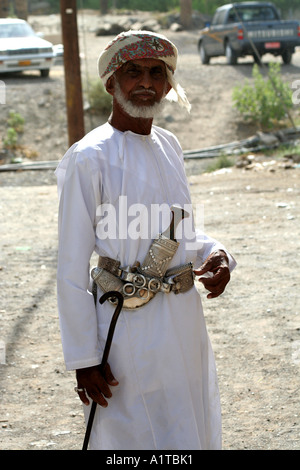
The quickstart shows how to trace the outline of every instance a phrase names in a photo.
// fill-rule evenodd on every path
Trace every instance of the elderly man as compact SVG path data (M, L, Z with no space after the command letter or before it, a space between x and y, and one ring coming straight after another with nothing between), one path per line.
M176 100L189 111L190 106L184 91L174 78L177 58L177 48L164 36L143 31L129 31L116 37L101 54L98 61L99 74L108 91L113 97L113 111L107 123L95 129L68 150L57 169L59 196L58 304L65 362L68 370L76 370L77 390L88 418L91 400L98 404L90 440L90 449L149 450L219 449L221 445L221 425L219 395L214 359L206 329L199 293L194 285L194 274L199 275L211 298L219 296L223 292L236 262L220 243L192 227L191 199L185 174L182 151L176 138L169 132L153 125L153 118L161 109L165 98ZM101 305L98 300L105 290L119 290L124 297L124 307L117 324L110 352L109 363L101 374L99 366L114 306L107 302ZM93 251L99 255L99 265L91 271L98 286L97 300L95 304L90 287L90 261Z

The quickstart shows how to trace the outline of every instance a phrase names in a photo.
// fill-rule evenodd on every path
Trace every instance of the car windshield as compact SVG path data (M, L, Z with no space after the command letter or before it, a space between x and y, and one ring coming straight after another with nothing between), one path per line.
M235 22L242 21L246 22L276 20L278 19L276 12L273 8L265 6L255 6L251 7L241 7L233 8L230 12L228 18L228 22Z
M24 23L19 23L1 24L0 22L0 38L6 38L23 37L34 36L35 34L31 27L28 24Z

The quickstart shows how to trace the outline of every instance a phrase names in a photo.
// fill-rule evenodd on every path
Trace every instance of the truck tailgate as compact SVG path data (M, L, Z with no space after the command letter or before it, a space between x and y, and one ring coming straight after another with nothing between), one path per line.
M270 40L291 39L300 39L298 35L298 26L296 23L278 22L272 22L263 24L259 23L255 24L244 24L248 34L248 37L254 40Z

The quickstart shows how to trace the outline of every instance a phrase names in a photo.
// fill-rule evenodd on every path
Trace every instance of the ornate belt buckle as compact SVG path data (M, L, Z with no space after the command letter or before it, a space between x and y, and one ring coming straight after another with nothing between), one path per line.
M161 286L161 281L159 279L155 278L151 278L148 283L148 289L153 292L155 293L159 291Z
M130 297L134 295L136 290L134 285L131 283L125 283L123 287L123 294L128 297Z
M138 288L143 288L146 284L146 279L144 275L140 274L135 274L132 281L134 286Z
M147 300L149 298L150 294L150 292L148 288L144 287L137 289L137 295L140 299Z

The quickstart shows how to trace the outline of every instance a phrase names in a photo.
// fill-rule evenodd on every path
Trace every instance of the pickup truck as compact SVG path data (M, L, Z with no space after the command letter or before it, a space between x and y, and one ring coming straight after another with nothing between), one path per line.
M276 56L281 56L284 63L289 64L295 51L295 47L300 46L300 23L294 20L288 21L281 20L279 13L275 6L271 3L267 2L243 2L223 5L216 10L211 25L200 31L200 38L198 42L198 50L203 64L208 64L211 57L222 56L226 56L227 63L231 65L235 65L240 57L251 55L258 64L261 60L262 55L270 53Z

